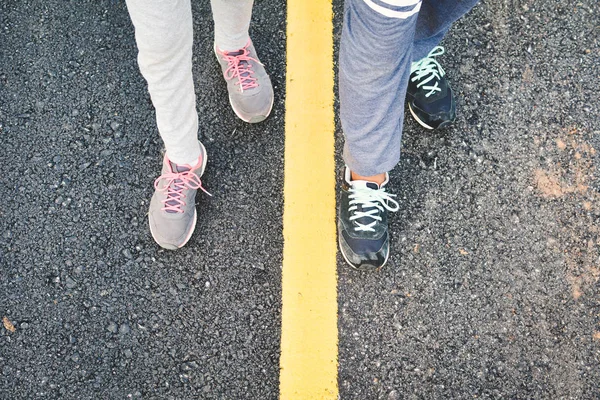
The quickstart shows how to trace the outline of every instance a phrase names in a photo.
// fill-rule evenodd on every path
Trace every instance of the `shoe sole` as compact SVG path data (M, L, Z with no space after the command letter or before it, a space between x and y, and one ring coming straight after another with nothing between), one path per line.
M197 220L197 211L194 206L194 211L193 222L190 230L186 236L184 240L181 245L176 245L168 243L160 243L156 236L156 235L152 228L152 224L150 222L150 231L153 238L158 245L163 248L169 250L176 250L186 245L195 231ZM203 159L200 176L202 176L205 170L207 163L207 153L205 148L203 144L199 142L204 156Z
M416 114L413 110L411 105L409 102L408 107L409 105L409 110L413 117L420 125L429 130L434 130L434 128L426 124L420 119L418 118Z
M429 130L435 130L443 128L446 126L450 125L453 121L454 120L448 121L441 122L439 126L435 127L430 126L423 122L416 114L413 110L411 105L412 104L408 103L408 107L411 114L416 121L418 123L423 127Z
M389 249L384 261L382 265L376 268L364 268L358 267L351 263L348 259L344 253L342 249L341 240L339 233L338 234L338 242L339 250L347 264L351 266L354 269L360 271L365 271L376 272L380 270L386 265L389 258L389 253L390 255Z

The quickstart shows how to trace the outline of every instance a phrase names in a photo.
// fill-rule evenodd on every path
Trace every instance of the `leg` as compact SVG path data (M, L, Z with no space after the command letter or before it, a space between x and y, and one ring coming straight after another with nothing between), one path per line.
M464 1L448 0L424 0L419 15L416 27L415 38L412 61L417 61L427 56L430 51L439 44L454 22L460 18L475 6L479 0L468 0Z
M167 1L147 0L127 0L128 9L136 31L136 39L139 51L138 60L141 72L148 83L148 88L155 108L158 128L166 147L166 154L163 161L162 175L155 181L155 191L151 200L148 214L150 230L155 241L162 247L168 249L176 249L186 244L194 231L197 215L195 204L196 190L203 188L200 180L206 165L206 151L198 141L198 119L191 67L193 31L190 0L171 0Z
M252 12L253 0L211 0L211 6L213 15L215 30L215 45L220 49L226 51L236 51L244 47L250 39L248 33Z
M370 270L381 268L387 261L389 254L389 240L387 218L387 211L398 211L399 205L386 190L389 178L387 172L393 168L399 160L405 96L409 78L414 35L418 12L421 4L419 0L403 0L408 6L400 7L389 5L391 1L367 0L346 0L339 63L340 108L342 126L346 140L344 150L345 169L338 214L338 239L341 253L348 264L357 269Z
M257 55L253 44L249 37L248 32L252 10L253 0L211 0L215 30L215 37L214 50L221 67L227 86L231 106L237 116L245 122L254 123L260 122L267 118L271 111L274 97L271 81Z
M447 31L452 21L460 16L466 6L455 1L413 0L346 0L339 63L340 110L342 126L345 136L344 159L346 163L338 214L338 237L341 253L350 265L359 269L378 269L386 263L389 255L389 240L387 222L387 211L398 211L399 205L387 191L388 173L399 161L402 129L406 95L423 97L429 111L434 110L432 119L436 127L453 118L454 107L450 88L443 78L443 72L435 60L428 58L412 65L414 57L435 56L437 52L431 51ZM449 109L439 114L440 105Z
M445 72L439 63L435 58L444 53L444 48L438 45L449 29L452 23L462 16L476 4L477 0L466 0L462 1L450 0L423 0L422 7L417 21L414 46L412 53L412 61L410 81L407 93L407 101L410 112L417 122L426 129L437 129L448 125L455 119L456 109L453 92L445 76Z
M400 8L379 6L369 0L346 0L339 63L340 111L342 126L345 135L344 160L353 172L366 176L381 174L390 170L399 162L401 137L404 112L403 106L408 82L415 29L420 1L408 1L411 6Z
M127 6L134 26L139 53L138 60L140 71L148 83L148 88L156 113L158 129L166 148L169 159L178 164L194 164L201 152L198 140L198 117L196 109L196 100L191 69L193 32L190 0L155 1L151 0L127 0Z

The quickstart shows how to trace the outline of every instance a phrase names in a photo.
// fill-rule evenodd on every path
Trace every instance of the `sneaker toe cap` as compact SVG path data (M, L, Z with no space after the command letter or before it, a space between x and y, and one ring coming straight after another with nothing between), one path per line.
M168 214L160 210L149 213L149 222L151 234L156 242L163 248L172 250L177 249L185 245L191 236L195 227L196 218L195 211L193 215Z
M383 266L387 260L389 252L389 243L387 233L385 233L380 238L371 240L355 238L351 237L346 231L342 231L340 238L340 249L347 262L353 267L360 270L374 270Z
M269 115L272 108L274 98L272 86L270 84L261 86L260 91L248 96L242 96L234 95L230 96L230 101L233 109L238 116L243 120L247 122L259 122L265 119Z

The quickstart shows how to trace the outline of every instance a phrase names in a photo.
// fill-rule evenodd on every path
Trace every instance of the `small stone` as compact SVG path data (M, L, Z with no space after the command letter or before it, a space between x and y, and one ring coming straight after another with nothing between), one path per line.
M52 275L48 277L48 282L53 285L59 285L61 280L59 275Z
M113 131L117 131L121 126L122 125L115 121L114 121L110 123L110 126Z
M71 112L71 116L73 116L74 117L79 115L79 111L77 109L73 109Z
M122 253L126 258L131 259L133 258L131 251L128 249L124 249L122 252Z
M74 362L78 362L80 359L79 355L77 354L79 353L76 353L71 356L71 360Z
M197 362L193 361L189 362L187 362L182 364L181 366L181 370L185 372L193 370L198 368L198 366Z
M127 334L131 331L129 325L125 323L123 324L121 324L119 328L119 332L122 334Z
M265 267L263 263L261 262L257 262L256 264L252 264L253 267L262 271L266 270L265 269Z
M400 398L399 395L398 391L394 390L392 390L388 395L388 400L398 400Z
M117 333L118 329L118 325L114 322L110 322L107 328L111 333Z
M29 328L29 324L26 322L24 322L20 324L20 328L22 329L26 329Z
M109 149L105 149L100 152L100 156L105 157L107 157L113 154L113 150Z
M101 125L98 123L92 123L91 126L92 130L96 130L95 131L99 129L100 129Z
M67 276L66 280L66 284L67 288L72 289L76 287L77 285L77 283L71 278Z
M206 281L205 286L207 288L211 287L210 286L210 282L208 281Z
M131 349L125 349L124 352L125 357L127 358L131 358L133 354Z

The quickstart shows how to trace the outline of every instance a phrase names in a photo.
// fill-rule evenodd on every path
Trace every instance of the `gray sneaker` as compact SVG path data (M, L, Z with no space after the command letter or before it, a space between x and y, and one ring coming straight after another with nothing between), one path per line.
M151 200L148 216L151 234L156 242L165 249L174 250L182 247L188 242L195 228L197 216L195 204L195 196L198 188L210 195L203 187L200 179L206 166L207 158L205 147L200 142L201 154L196 165L178 165L172 162L165 156L163 162L162 175L156 179L154 184L155 190Z
M263 121L270 113L273 105L274 97L271 81L257 55L250 39L246 46L236 51L222 51L214 46L215 54L220 65L227 84L230 104L237 116L245 122L254 123Z

